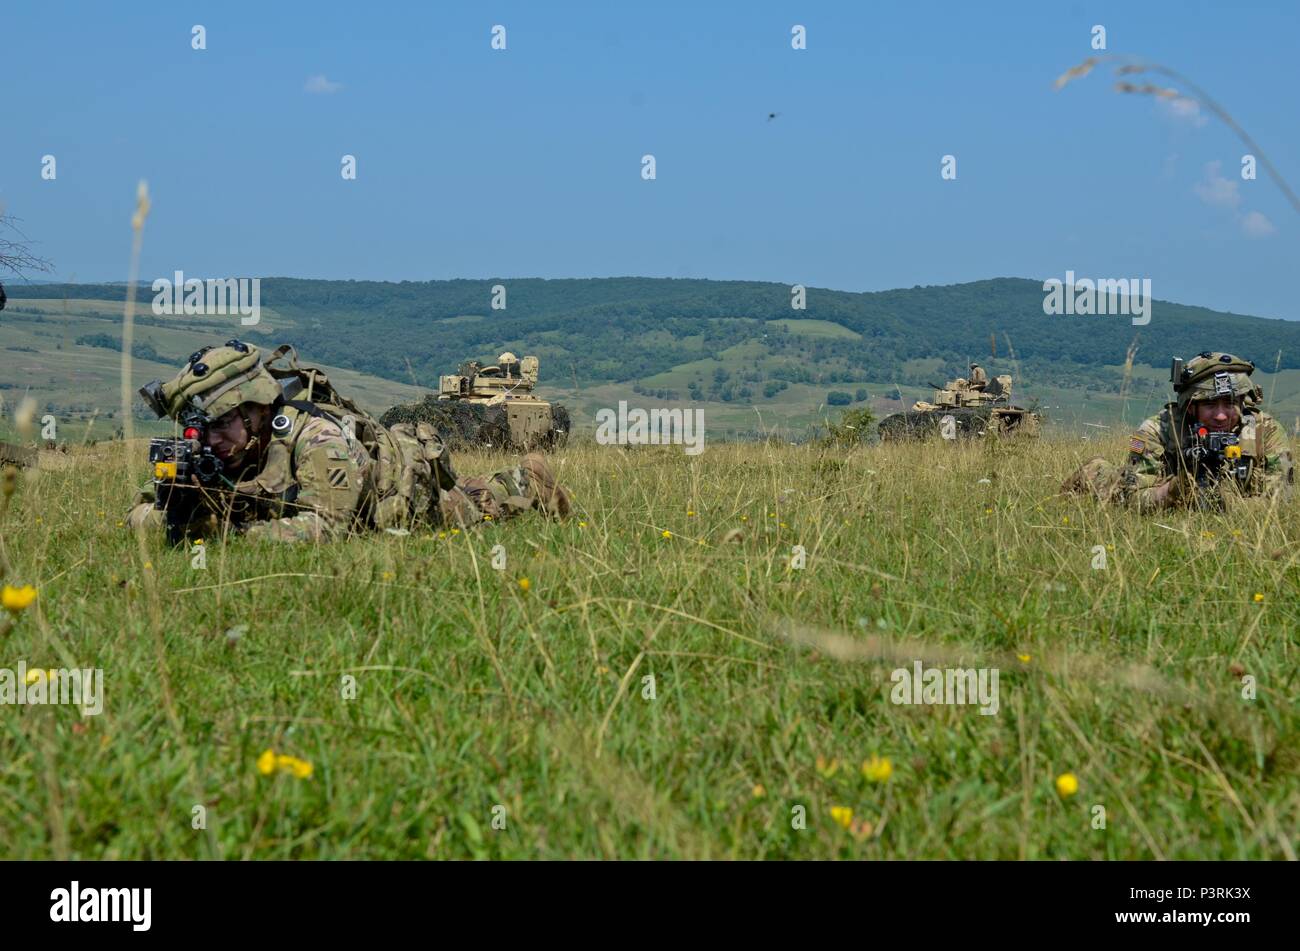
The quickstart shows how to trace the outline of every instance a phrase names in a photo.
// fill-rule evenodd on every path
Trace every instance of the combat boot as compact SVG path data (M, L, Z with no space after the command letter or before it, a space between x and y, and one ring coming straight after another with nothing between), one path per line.
M558 483L552 470L543 455L533 451L522 458L520 469L526 480L524 495L533 501L533 506L553 517L564 518L572 512L572 502L569 493Z

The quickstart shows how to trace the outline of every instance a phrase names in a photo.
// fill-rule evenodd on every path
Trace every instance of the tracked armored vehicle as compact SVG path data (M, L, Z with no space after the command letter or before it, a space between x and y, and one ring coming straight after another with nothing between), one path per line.
M451 449L476 448L498 448L520 451L558 447L567 440L570 423L568 411L562 406L542 399L531 392L537 383L539 363L537 356L525 356L521 361L511 352L500 354L496 365L485 366L476 361L468 361L460 365L457 373L441 376L438 394L426 396L422 402L400 405L389 410L379 419L383 426L403 422L427 422L434 426Z
M889 416L879 422L878 431L882 439L918 439L936 435L948 439L1019 436L1035 437L1040 433L1041 415L1029 409L1011 404L1011 375L1000 375L982 386L973 386L964 377L950 381L943 387L936 386L933 401L916 401L911 410Z

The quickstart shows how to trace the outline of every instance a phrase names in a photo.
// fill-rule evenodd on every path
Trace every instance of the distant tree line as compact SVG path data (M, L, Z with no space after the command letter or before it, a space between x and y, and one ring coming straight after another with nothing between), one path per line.
M1047 383L1079 386L1099 392L1118 388L1116 372L1131 342L1138 341L1137 363L1164 369L1171 355L1188 357L1203 349L1230 349L1271 370L1279 355L1281 368L1300 368L1300 322L1237 316L1156 300L1149 325L1138 327L1122 316L1045 316L1041 282L1009 279L861 294L810 288L804 311L791 311L789 286L774 283L633 278L556 280L502 279L388 283L265 278L261 301L289 321L277 342L291 342L305 360L346 367L391 379L430 385L465 359L493 360L503 350L539 356L543 384L635 383L685 364L711 359L717 363L688 383L689 398L743 402L777 395L772 383L824 386L848 394L870 382L921 387L965 374L972 358L992 373L1013 373L1019 388ZM23 285L10 287L10 298L59 297L122 300L125 285ZM828 320L856 333L858 338L810 336L789 330L772 320ZM492 286L507 287L507 308L491 310ZM142 322L166 325L174 321L141 315ZM463 315L478 315L480 320L440 322ZM925 373L914 368L921 361L937 368ZM646 387L651 396L669 387Z
M104 333L83 334L76 338L74 344L79 345L104 348L120 352L122 348L122 343L120 339ZM133 343L131 350L133 357L143 360L165 363L175 363L179 364L182 360L159 354L151 343L144 342Z

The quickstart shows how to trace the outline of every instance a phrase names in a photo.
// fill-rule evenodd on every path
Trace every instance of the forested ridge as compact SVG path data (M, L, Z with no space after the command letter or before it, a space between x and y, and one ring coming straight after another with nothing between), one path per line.
M1203 349L1231 349L1271 369L1280 350L1282 367L1300 367L1300 322L1228 314L1155 300L1149 325L1135 327L1127 316L1052 316L1044 315L1042 282L1010 278L859 294L808 287L805 310L793 310L789 285L759 282L627 277L604 279L489 279L401 283L263 278L261 303L290 320L275 336L311 359L397 380L436 378L467 358L489 359L504 348L541 356L544 379L562 383L635 382L690 362L711 359L730 364L750 383L781 381L828 384L883 380L915 385L964 371L969 358L1004 365L1014 359L1024 374L1102 388L1114 387L1114 373L1100 369L1122 363L1130 343L1138 342L1137 362L1163 368L1172 354L1186 356ZM124 299L124 284L9 286L15 306L24 298ZM827 336L771 323L778 320L828 321L854 333ZM153 292L144 283L138 296L148 324L186 320L185 316L152 318L147 310ZM506 308L492 310L493 286L506 288ZM744 359L724 351L751 342L762 343Z

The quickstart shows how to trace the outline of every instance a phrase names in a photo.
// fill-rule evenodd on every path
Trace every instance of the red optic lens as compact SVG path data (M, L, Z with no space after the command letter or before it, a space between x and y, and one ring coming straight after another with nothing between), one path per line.
M1207 435L1208 431L1206 427L1203 426L1198 429L1198 435L1202 437Z
M200 432L195 427L189 427L184 430L184 438L188 440L197 440Z

